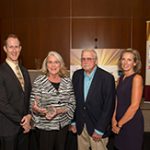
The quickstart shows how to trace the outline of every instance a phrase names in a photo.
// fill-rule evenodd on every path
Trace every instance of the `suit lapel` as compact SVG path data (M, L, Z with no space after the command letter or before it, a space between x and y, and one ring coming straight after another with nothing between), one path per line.
M80 87L79 91L81 96L81 98L83 101L84 103L84 71L82 71L81 74L81 78L79 78L79 81L78 81L80 85L79 89Z
M17 86L22 89L21 85L13 70L11 68L6 62L5 64L6 68L6 72L7 71L9 76L11 76L9 77L14 79L11 81L17 82L13 84L16 86Z

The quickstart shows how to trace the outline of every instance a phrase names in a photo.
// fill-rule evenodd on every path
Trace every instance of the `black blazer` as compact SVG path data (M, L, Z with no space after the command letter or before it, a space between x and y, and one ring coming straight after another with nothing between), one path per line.
M75 93L76 101L76 105L75 120L77 129L77 133L80 135L83 129L84 125L85 122L87 130L89 134L89 135L93 135L94 129L96 129L105 133L107 129L110 125L111 120L114 109L115 103L115 84L114 77L109 73L105 71L98 67L93 78L87 97L86 102L84 100L84 71L83 69L76 71L73 75L73 85ZM105 136L106 135L102 136L105 137Z
M23 75L25 82L25 91L23 91L20 83L10 66L6 63L4 63L0 65L0 136L10 136L15 134L19 131L20 127L21 129L20 122L23 116L29 113L29 101L31 88L31 84L28 72L27 71L23 66L20 66L21 71Z

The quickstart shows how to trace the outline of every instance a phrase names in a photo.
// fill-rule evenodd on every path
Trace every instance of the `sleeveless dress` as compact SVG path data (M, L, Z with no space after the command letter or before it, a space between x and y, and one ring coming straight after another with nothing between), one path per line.
M119 134L117 135L115 135L114 144L117 149L122 150L142 150L143 137L144 129L144 121L142 113L140 109L141 108L139 108L132 119L125 124L123 126L121 129ZM117 89L117 98L118 104L117 102L116 117L117 121L119 121L122 117L128 108L131 102L131 98L132 84L133 79L136 74L132 74L131 76L127 77L123 80L123 76L121 77L120 78L119 83Z

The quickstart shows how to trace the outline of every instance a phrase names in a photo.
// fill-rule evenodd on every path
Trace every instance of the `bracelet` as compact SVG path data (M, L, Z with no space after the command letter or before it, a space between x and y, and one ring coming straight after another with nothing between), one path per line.
M120 127L118 123L116 126L121 129L122 127L121 125Z

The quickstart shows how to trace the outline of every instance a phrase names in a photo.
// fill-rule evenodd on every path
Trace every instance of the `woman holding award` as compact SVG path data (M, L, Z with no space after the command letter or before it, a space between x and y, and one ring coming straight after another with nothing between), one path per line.
M64 64L64 62L62 58L58 53L54 51L50 51L45 59L43 63L42 70L44 74L37 77L34 82L31 94L31 99L30 106L32 114L33 121L33 125L35 129L39 134L39 145L40 143L39 149L42 150L64 150L65 143L68 130L68 126L72 120L75 108L75 100L71 79L67 76L69 75Z

